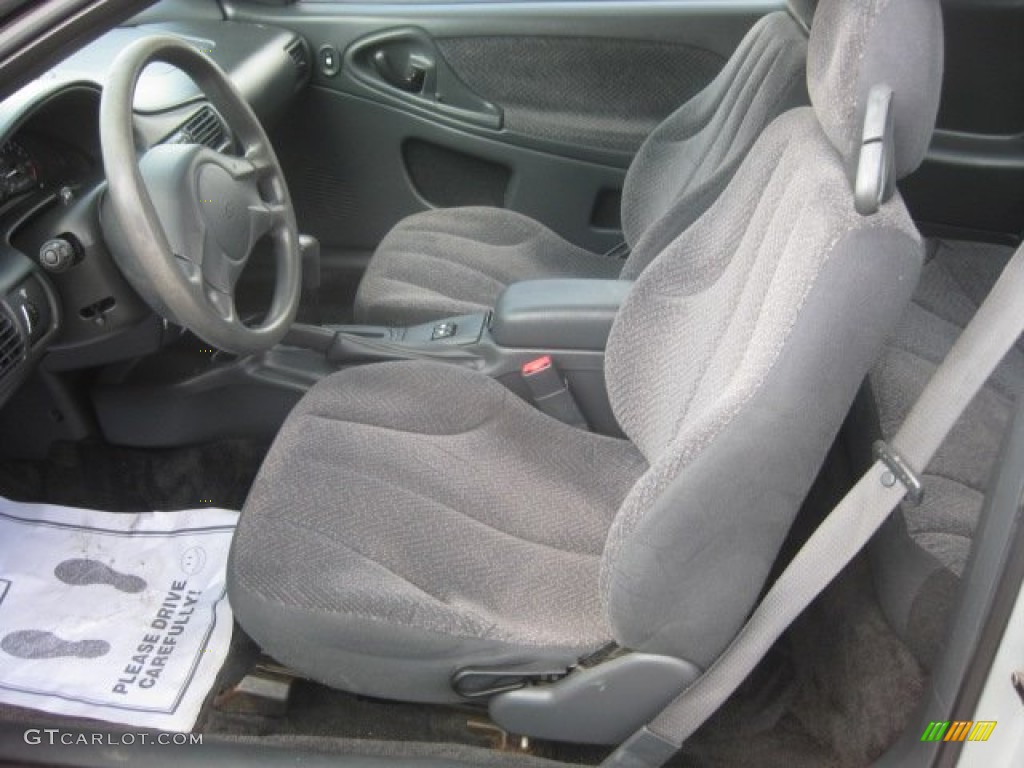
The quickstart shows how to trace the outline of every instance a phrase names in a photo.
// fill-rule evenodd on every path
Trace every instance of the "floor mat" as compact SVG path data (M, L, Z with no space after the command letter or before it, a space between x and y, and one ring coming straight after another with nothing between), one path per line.
M187 509L206 506L240 510L269 445L253 440L224 440L203 445L157 449L126 448L88 442L55 444L46 460L0 459L0 496L27 502L43 502L121 512L151 509Z
M229 546L238 515L232 510L205 508L176 512L114 513L50 505L24 504L0 498L0 702L60 714L173 731L190 731L227 655L232 633L232 616L226 597L225 571Z

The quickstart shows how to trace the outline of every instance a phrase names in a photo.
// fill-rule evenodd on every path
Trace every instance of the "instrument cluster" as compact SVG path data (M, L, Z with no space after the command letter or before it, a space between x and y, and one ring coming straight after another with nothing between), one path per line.
M91 178L96 161L88 156L80 149L55 138L40 134L19 132L15 137L0 146L0 206L33 191L44 189L55 189L65 186L76 186Z
M0 205L11 199L38 188L42 185L39 167L27 150L21 143L12 140L0 146Z

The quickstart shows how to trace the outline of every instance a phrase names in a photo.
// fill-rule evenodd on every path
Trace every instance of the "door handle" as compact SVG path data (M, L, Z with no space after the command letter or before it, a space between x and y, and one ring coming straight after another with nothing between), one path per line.
M345 51L343 70L350 81L368 90L377 100L420 113L434 119L440 118L459 123L467 123L492 130L500 130L503 124L503 110L477 94L462 81L445 60L428 33L414 26L381 31L356 41Z
M379 48L371 55L371 60L378 75L390 85L408 93L422 93L426 84L428 74L433 70L433 61L426 56L416 53L410 53L404 56L405 60L401 65L397 64L393 55L386 48Z

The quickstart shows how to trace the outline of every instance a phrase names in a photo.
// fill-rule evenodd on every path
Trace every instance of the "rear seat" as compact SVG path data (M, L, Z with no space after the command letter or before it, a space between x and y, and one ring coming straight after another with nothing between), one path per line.
M889 621L924 667L930 668L940 649L984 499L984 492L996 459L1014 398L1024 389L1024 346L1019 341L962 417L925 472L925 498L919 507L902 506L874 540L871 553L879 599ZM1006 246L932 239L928 244L928 257L911 306L868 378L877 430L885 440L892 437L935 370L995 282L1014 250Z

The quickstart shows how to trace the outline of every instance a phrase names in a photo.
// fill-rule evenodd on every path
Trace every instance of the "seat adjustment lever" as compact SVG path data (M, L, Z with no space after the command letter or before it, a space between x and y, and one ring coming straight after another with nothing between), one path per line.
M568 675L571 670L567 667L540 663L505 667L492 667L464 668L456 671L451 680L452 689L459 695L468 699L478 699L520 689L535 683L554 682Z

